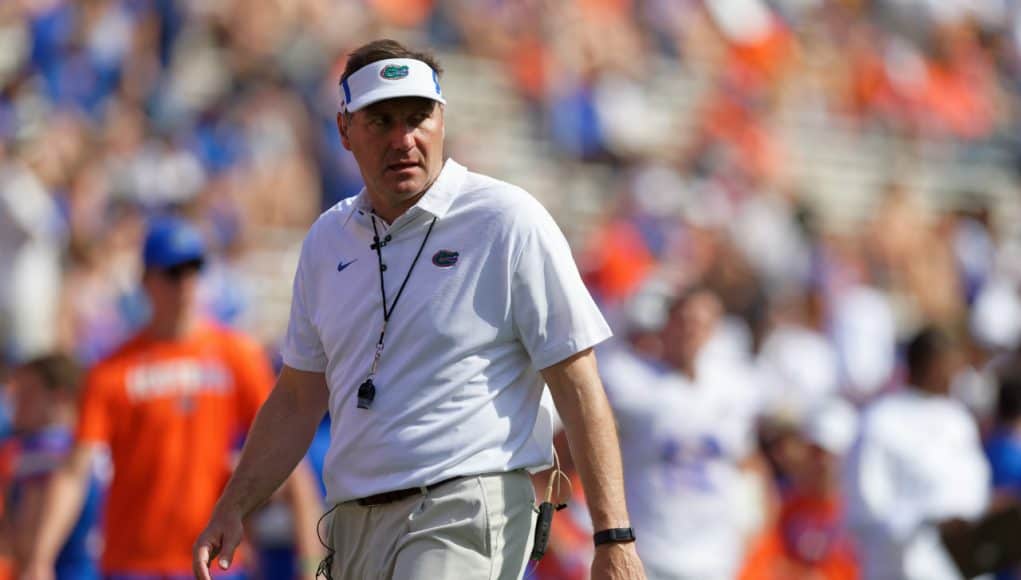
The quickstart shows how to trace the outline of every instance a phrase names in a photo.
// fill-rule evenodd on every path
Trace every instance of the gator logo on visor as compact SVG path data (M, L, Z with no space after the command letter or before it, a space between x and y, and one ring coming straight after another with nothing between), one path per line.
M440 250L432 257L432 261L435 266L443 268L448 268L454 266L457 262L459 258L459 253L454 251L446 250Z
M396 80L404 78L409 75L409 67L406 65L386 65L380 72L381 78L389 80Z

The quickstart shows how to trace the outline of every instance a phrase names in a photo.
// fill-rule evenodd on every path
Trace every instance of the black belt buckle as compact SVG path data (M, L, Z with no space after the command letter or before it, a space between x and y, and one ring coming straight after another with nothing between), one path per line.
M441 486L456 480L461 479L461 476L456 476L425 486L379 493L354 500L358 505L364 507L373 507L397 502L415 495L431 491Z
M363 507L373 507L397 502L422 492L420 488L407 488L409 489L397 490L373 495L358 499L356 502Z

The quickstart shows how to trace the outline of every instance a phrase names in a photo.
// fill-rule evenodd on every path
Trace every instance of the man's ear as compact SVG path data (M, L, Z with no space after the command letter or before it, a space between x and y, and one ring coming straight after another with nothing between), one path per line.
M342 144L346 150L351 150L351 148L348 136L348 116L342 111L337 113L337 118L336 116L338 130L341 138Z
M441 103L437 103L438 111L441 123L440 125L441 129L441 138L445 140L445 105Z

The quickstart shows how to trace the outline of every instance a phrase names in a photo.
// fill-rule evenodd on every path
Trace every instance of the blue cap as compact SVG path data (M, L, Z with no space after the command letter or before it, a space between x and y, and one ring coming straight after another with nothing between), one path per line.
M143 260L146 268L166 269L189 262L204 261L205 257L205 246L201 235L197 228L187 221L176 217L159 217L150 221L143 252Z

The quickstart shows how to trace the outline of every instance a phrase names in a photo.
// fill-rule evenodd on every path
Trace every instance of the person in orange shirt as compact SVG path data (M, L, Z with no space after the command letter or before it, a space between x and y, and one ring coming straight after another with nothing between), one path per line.
M47 488L47 499L24 578L37 580L53 578L53 561L83 502L84 483L97 446L108 445L115 470L106 505L102 572L108 580L130 579L161 580L191 577L191 545L202 529L232 470L232 455L275 381L267 356L255 341L202 319L197 303L198 274L206 258L201 234L185 220L165 216L150 223L143 254L145 268L142 284L151 304L151 319L137 335L93 368L86 379L74 451ZM306 498L315 493L309 472L297 470L299 480L289 481L295 502L296 529L312 531L311 539L297 539L300 549L313 559L314 523L320 506Z
M858 580L859 566L855 549L845 523L839 485L839 462L853 441L857 430L857 414L849 404L841 400L830 400L807 415L798 433L793 434L784 461L788 470L789 488L784 491L778 519L753 545L737 580Z

